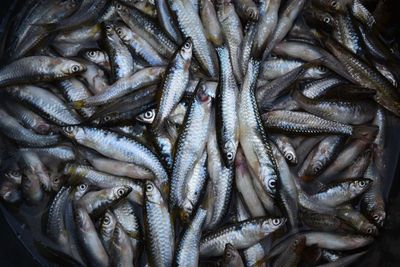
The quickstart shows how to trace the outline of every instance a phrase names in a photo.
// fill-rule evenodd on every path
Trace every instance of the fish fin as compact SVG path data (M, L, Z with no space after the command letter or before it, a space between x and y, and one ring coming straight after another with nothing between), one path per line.
M86 103L84 99L82 100L78 100L70 103L67 105L73 109L81 109L85 107L86 105Z

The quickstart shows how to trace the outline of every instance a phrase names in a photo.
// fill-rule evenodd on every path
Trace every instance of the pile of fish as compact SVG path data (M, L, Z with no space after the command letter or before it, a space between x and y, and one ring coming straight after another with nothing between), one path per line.
M41 246L61 259L79 266L346 266L363 257L385 221L385 198L381 189L390 182L385 151L398 140L387 140L387 119L397 120L400 113L400 92L397 86L400 73L398 51L379 34L378 22L362 0L141 0L27 0L9 20L2 42L2 64L0 68L1 198L4 205L32 223L40 225Z

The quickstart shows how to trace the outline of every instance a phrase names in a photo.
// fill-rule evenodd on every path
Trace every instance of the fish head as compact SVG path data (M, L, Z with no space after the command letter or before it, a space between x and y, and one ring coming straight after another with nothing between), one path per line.
M73 126L69 125L71 126L66 126L61 129L62 134L69 138L76 140L78 140L79 136L82 136L80 135L84 134L84 129L78 126Z
M62 186L66 181L66 176L64 175L60 175L57 173L52 173L50 177L51 181L51 187L54 192L58 192Z
M192 56L193 44L192 39L191 37L187 37L180 49L179 53L182 58L186 61L187 61L191 60Z
M313 79L321 78L325 77L329 72L329 69L321 65L318 65L318 66L310 68L305 72L304 77L305 78L315 78Z
M5 178L8 180L12 182L18 183L19 184L22 178L22 175L20 171L16 170L10 170L5 173Z
M127 196L132 190L133 189L129 186L118 186L113 188L113 198L117 200L117 199L121 199Z
M305 175L307 175L313 177L317 176L323 169L324 165L325 165L323 160L321 159L317 159L313 161L312 161L307 169L306 168Z
M223 144L222 153L223 151L222 155L226 166L232 166L235 160L236 153L237 149L237 145L231 140L229 140Z
M118 223L115 227L113 234L112 242L119 248L122 243L124 235L123 231L120 225Z
M269 219L265 219L262 223L262 229L266 232L272 232L278 229L286 223L286 218L267 218Z
M82 55L84 58L89 60L93 62L99 62L100 60L103 56L102 52L100 50L92 49L86 49L82 54Z
M216 86L215 89L211 84L207 82L203 82L203 81L199 83L198 88L196 94L196 101L199 101L200 103L209 107L211 107L214 93L214 89L216 90Z
M115 227L116 221L115 217L114 216L111 212L112 211L107 210L104 215L101 221L101 232L104 233L105 233L111 237L111 235Z
M131 30L129 28L122 24L118 24L115 26L115 30L117 34L123 42L128 42L131 40L135 39L136 34Z
M86 67L81 63L75 61L62 59L64 60L59 60L57 59L52 66L54 72L56 73L60 73L67 76L75 75L80 73L86 71Z
M300 235L296 237L293 242L292 242L290 247L292 251L298 255L301 254L305 247L306 243L306 237L304 235Z
M0 198L5 201L11 203L15 203L21 200L21 193L14 184L10 181L5 180L2 184L1 188L0 189Z
M377 236L379 232L377 227L374 225L370 223L365 223L367 224L362 225L361 229L360 229L362 233L369 235L376 236Z
M272 175L269 169L262 168L260 173L261 177L264 182L262 183L264 184L266 188L265 188L268 193L271 197L274 197L277 191L278 181L278 177L277 179L276 175ZM263 170L264 169L266 170Z
M114 25L110 22L104 22L100 25L102 25L102 28L104 32L107 36L113 35L114 33Z
M228 243L225 246L224 255L223 260L224 266L238 266L234 263L236 263L239 261L241 261L241 259L240 255L238 251L232 244Z
M247 7L247 8L245 12L246 17L250 19L249 20L253 21L257 21L259 18L259 12L257 8L252 6L251 6Z
M146 201L156 204L162 204L163 202L163 198L159 190L152 181L147 180L144 185L144 193Z
M318 10L319 11L313 10L307 10L304 15L304 17L308 26L312 28L317 28L315 29L321 30L326 33L330 33L334 30L335 26L335 20L333 16L330 13Z
M373 181L370 179L358 179L356 180L351 182L350 185L350 190L356 193L360 193L364 192L369 188Z
M285 151L284 154L285 159L289 161L289 162L293 164L297 164L297 157L295 153L293 152L295 151L287 150L289 151Z
M181 210L179 215L182 222L189 222L191 216L193 212L194 206L193 204L189 199L185 198L184 202L183 202Z
M155 109L151 109L137 116L136 119L137 120L144 123L149 124L153 123L154 120L156 115L156 111Z
M90 219L88 214L87 211L84 210L84 208L77 206L75 206L74 212L74 216L77 227L78 227L84 231L89 231L90 229Z
M386 217L386 213L383 209L381 210L376 210L372 212L371 217L374 223L380 227L382 227L384 223Z
M89 188L88 184L82 184L84 183L80 184L76 186L75 187L73 191L73 197L75 200L79 200L89 189Z

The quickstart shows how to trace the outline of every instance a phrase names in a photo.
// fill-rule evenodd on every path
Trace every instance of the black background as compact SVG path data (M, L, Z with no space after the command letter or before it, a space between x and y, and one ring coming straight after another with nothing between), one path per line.
M380 235L377 239L369 253L359 262L352 266L370 266L389 267L400 266L400 179L400 163L398 167L390 196L389 204L387 212L388 216L385 226ZM0 216L0 267L12 267L16 266L21 267L40 267L25 248L19 241L11 230L2 214ZM400 39L400 1L396 0L386 0L391 6L392 14L386 14L391 17L391 25L396 25L397 31L394 33L398 43ZM16 0L0 0L0 22L8 11L10 5Z

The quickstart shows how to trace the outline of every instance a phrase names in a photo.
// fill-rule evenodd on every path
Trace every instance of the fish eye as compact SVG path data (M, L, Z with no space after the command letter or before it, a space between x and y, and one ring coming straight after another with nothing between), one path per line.
M270 179L268 183L268 186L273 189L275 189L276 185L276 180L274 179Z
M228 251L226 254L226 255L228 258L232 257L232 254Z
M293 157L292 153L287 153L286 156L285 156L288 161L292 161L294 159L294 155Z
M299 240L297 239L296 239L293 244L295 246L297 246L299 244Z
M229 152L228 151L227 155L226 155L228 160L232 160L233 158L233 153Z
M116 7L117 10L121 10L122 9L122 5L121 4L117 4Z
M324 17L323 21L328 24L330 23L331 19L328 17Z
M74 129L74 127L72 126L69 126L65 127L65 132L70 133L72 133Z
M149 111L147 111L144 115L145 118L148 119L152 118L153 116L153 111L151 110Z
M12 171L10 174L13 176L18 176L21 174L17 171Z
M337 5L338 4L337 1L331 1L331 6L335 8Z
M88 55L90 57L95 57L97 55L96 51L92 51L94 50L90 51L89 50Z
M362 187L364 187L366 184L366 182L364 181L359 181L359 185Z
M328 70L323 66L318 66L317 69L321 72L325 72Z
M106 122L111 120L111 116L106 116L103 118L105 122Z
M313 170L314 174L316 174L320 172L321 171L321 167L318 165L314 167Z
M373 214L373 219L376 221L380 220L380 216L376 214L374 216Z
M111 31L112 29L113 28L109 25L106 25L105 28L107 31Z
M54 179L54 182L57 183L59 182L59 178L58 177Z
M79 188L82 192L83 191L87 189L87 185L85 184L81 184L80 186L79 184Z
M103 220L103 224L108 225L109 225L111 221L109 216L107 215L106 215Z
M125 192L125 190L121 188L122 189L118 189L117 191L117 195L119 196L123 196Z
M151 192L153 189L153 185L151 184L147 184L146 187L146 191Z
M372 234L373 233L373 229L372 228L368 228L367 231L368 234Z
M276 226L280 224L280 219L274 218L276 219L272 219L272 224Z
M79 65L73 65L71 68L72 73L74 73L79 72L81 68L80 67Z
M185 50L186 49L190 49L191 47L191 43L190 42L186 42L184 45Z

